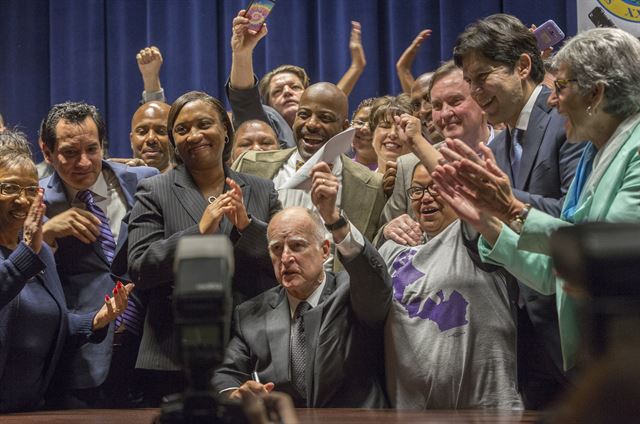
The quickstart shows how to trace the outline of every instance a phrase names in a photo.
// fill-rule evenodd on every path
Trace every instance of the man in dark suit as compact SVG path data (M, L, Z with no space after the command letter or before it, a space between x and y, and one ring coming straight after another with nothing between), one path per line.
M490 146L494 153L498 166L510 176L515 196L533 207L558 216L573 176L584 144L571 144L566 141L563 118L546 103L551 92L541 84L544 76L544 67L534 36L517 18L499 13L471 24L458 38L454 50L454 61L463 71L464 79L469 82L472 96L486 114L490 123L504 123L508 128L494 138ZM566 385L566 379L562 372L562 358L560 348L555 296L544 296L519 283L518 344L519 382L526 408L542 408L550 403Z
M56 170L52 175L40 181L40 186L44 188L47 220L43 227L43 238L55 251L55 260L70 311L81 313L96 310L104 303L104 295L115 287L110 271L113 259L126 238L126 226L122 225L122 219L132 206L137 185L140 180L158 173L157 169L144 167L132 168L103 160L103 147L105 140L105 124L95 107L84 103L67 102L53 106L43 123L41 132L42 148L45 159ZM67 358L59 365L57 380L60 407L90 407L107 405L103 385L109 371L112 349L114 325L110 327L106 340L98 344L85 345L72 352L67 352Z
M233 337L228 346L223 364L214 374L213 383L215 389L234 398L240 398L243 392L264 393L275 389L291 395L297 407L327 407L378 408L388 406L383 389L383 326L391 301L390 278L379 254L354 226L346 220L335 206L339 183L325 162L314 165L311 195L322 221L313 212L301 207L291 207L275 215L268 227L269 250L275 273L280 285L238 306L235 311ZM323 263L329 253L329 244L324 235L325 226L331 233L346 271L335 274L324 271Z

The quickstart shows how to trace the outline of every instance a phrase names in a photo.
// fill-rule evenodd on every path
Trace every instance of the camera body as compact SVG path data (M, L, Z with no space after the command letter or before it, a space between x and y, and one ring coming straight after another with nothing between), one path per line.
M168 396L161 406L160 423L239 423L246 422L240 403L224 402L211 389L211 379L215 368L223 361L225 348L229 338L232 304L231 286L234 269L233 246L226 235L213 236L186 236L181 238L177 246L174 265L175 285L173 292L173 307L176 338L179 348L180 358L188 383L184 393Z
M565 280L572 291L585 294L579 300L581 319L584 337L583 344L590 355L597 358L613 351L626 350L630 348L640 349L640 337L636 331L640 324L640 224L587 223L560 228L551 236L550 245L555 268L559 276Z

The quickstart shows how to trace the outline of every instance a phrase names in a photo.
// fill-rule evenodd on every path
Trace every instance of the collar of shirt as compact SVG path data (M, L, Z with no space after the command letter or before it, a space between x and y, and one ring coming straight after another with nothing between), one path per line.
M323 279L319 286L312 293L308 298L304 300L298 299L291 295L287 291L287 296L289 304L290 310L290 317L293 319L295 312L297 307L300 302L305 301L313 308L317 306L319 302L322 291L327 278L326 275L326 271L323 274Z
M492 125L488 125L489 131L490 132L489 137L485 144L486 145L488 146L493 140L495 136L495 131Z
M516 124L516 128L526 131L527 129L530 118L530 116L536 101L542 89L542 85L540 83L534 90L520 113ZM511 127L509 130L512 131Z
M96 202L106 199L108 196L108 188L106 180L102 171L98 177L96 181L88 190L91 191L94 196ZM65 183L65 188L70 198L72 203L76 203L76 196L79 191L73 188L69 187Z

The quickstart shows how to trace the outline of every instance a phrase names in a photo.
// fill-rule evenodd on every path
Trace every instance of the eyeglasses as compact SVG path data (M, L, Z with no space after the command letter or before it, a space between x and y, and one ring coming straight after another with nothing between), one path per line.
M556 92L557 93L558 93L564 89L570 82L576 82L579 80L575 79L557 79L554 81L554 85Z
M34 198L38 195L39 187L37 186L33 186L23 187L19 185L10 183L0 183L0 194L7 196L13 196L18 197L22 194L23 190L28 198Z
M437 197L438 193L434 190L434 186L435 185L431 184L425 187L419 186L413 186L406 190L407 196L412 200L420 200L423 198L425 191L428 192L431 197Z
M356 120L352 120L351 125L353 127L359 129L367 128L369 127L369 123L368 121Z

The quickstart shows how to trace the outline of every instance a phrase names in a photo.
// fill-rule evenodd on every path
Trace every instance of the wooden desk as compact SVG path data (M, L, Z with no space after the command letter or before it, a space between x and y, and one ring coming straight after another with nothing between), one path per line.
M443 423L497 423L502 424L519 423L534 423L541 417L540 413L534 411L516 412L512 411L480 410L448 411L405 411L383 410L345 409L298 409L297 411L301 424L323 424L336 423L359 424L371 424L382 423L386 424ZM150 423L158 413L158 409L137 409L133 410L80 410L56 411L0 415L0 423L30 424L35 423L62 424L109 424Z

